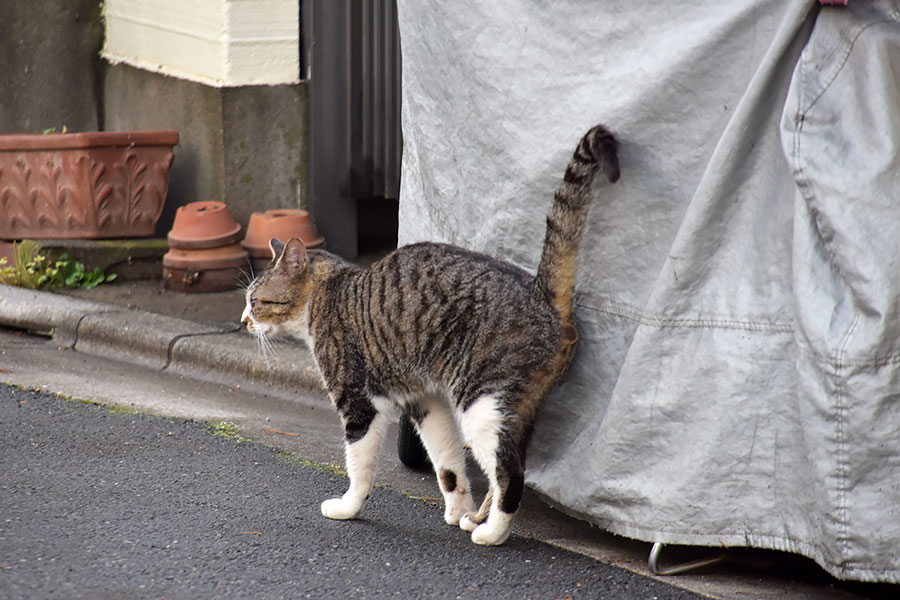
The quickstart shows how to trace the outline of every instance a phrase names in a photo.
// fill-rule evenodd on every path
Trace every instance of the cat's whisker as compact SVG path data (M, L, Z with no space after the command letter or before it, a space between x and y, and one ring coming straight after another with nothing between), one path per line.
M249 271L242 268L240 270L240 274L235 276L233 279L238 289L245 292L250 286L254 279L252 265L249 266Z
M270 365L268 357L265 346L264 337L261 333L257 332L255 334L258 354L262 356L267 367L267 369Z
M272 359L277 359L278 354L276 350L274 341L263 333L260 331L256 333L258 349L263 358L267 368L271 368L272 364Z
M254 271L253 263L248 253L247 260L247 269L246 273L248 274L248 282L252 280L256 275ZM241 269L242 272L245 272L244 269Z
M268 365L269 358L273 359L277 359L277 352L274 344L271 339L264 335L263 334L262 338Z

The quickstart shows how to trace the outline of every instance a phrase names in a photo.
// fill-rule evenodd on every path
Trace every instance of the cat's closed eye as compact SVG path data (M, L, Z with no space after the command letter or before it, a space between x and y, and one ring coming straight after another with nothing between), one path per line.
M263 306L270 305L282 306L291 304L291 301L283 301L277 300L263 299L252 297L248 301L249 305L251 309L255 308L259 305Z

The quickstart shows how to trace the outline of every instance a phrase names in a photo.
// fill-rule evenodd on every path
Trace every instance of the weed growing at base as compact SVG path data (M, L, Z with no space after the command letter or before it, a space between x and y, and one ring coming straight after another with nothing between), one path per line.
M212 435L227 438L239 442L250 442L251 440L240 435L238 426L234 423L229 421L213 421L209 423L210 431Z
M71 259L67 254L63 254L59 259L54 261L44 256L39 254L30 258L17 246L17 259L14 265L8 265L6 257L0 258L0 283L8 285L33 289L49 289L62 287L91 289L102 283L111 281L116 278L117 274L106 274L99 268L88 271L83 263Z
M278 459L294 464L307 467L311 467L321 471L337 475L343 477L347 477L347 473L343 470L339 464L334 462L330 464L326 464L299 458L285 451L279 451L277 455Z

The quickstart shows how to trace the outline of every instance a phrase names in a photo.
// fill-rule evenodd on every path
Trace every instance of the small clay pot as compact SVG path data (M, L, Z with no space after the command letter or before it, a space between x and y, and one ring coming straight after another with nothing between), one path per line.
M212 248L191 249L171 248L163 257L163 285L167 289L191 293L213 292L231 290L237 287L243 272L249 265L248 255L238 242L229 245Z
M234 267L221 269L208 269L199 271L187 268L177 268L163 267L163 287L167 290L188 293L204 293L228 291L236 289L241 270Z
M172 248L162 257L163 267L174 267L193 268L199 270L232 267L247 267L248 254L238 243L214 248L189 250L178 248Z
M168 235L168 241L171 247L186 250L214 248L234 244L240 240L241 234L241 226L235 221L224 203L219 201L199 201L182 206L177 209L172 228Z
M251 214L246 233L242 245L253 259L265 259L266 263L272 258L269 242L272 237L284 242L294 237L299 237L307 248L317 248L323 245L324 238L319 236L312 219L307 211L295 209L272 209L264 212L255 212Z

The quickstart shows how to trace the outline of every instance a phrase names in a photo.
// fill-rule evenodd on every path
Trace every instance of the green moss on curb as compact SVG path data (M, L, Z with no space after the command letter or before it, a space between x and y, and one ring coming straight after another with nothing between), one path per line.
M347 477L347 474L338 463L325 464L297 457L285 451L279 451L276 458L289 463L306 467L310 467L321 471L345 477Z
M211 421L209 424L209 430L212 435L226 438L240 443L245 442L251 442L251 440L240 435L238 426L234 423L229 421Z

